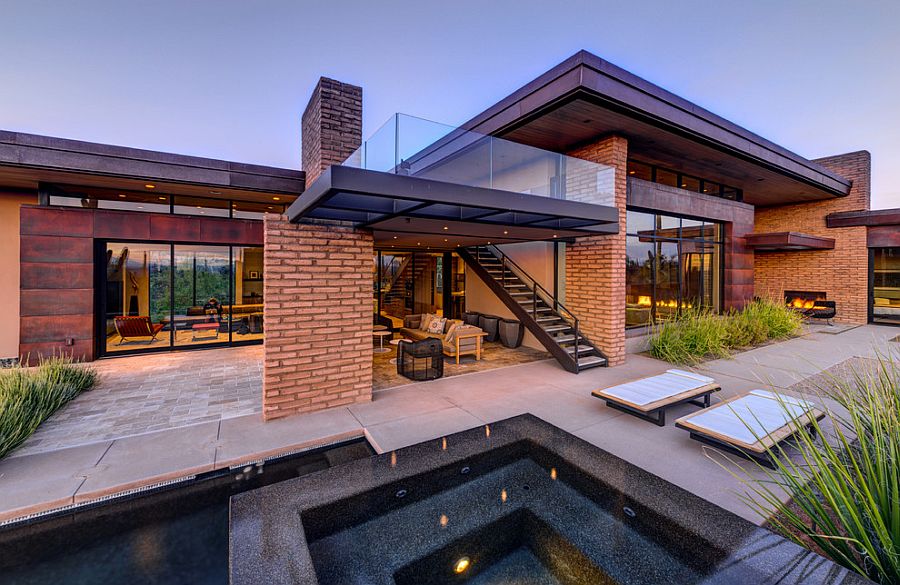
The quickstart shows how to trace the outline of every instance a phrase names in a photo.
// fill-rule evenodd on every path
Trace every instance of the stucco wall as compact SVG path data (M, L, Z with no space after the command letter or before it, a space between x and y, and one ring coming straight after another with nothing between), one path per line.
M0 195L0 233L5 234L0 242L0 272L3 276L0 280L0 304L4 307L6 317L0 331L0 358L11 358L18 357L19 348L20 284L20 238L19 234L20 206L24 204L35 204L37 200L36 196L31 194L4 193Z

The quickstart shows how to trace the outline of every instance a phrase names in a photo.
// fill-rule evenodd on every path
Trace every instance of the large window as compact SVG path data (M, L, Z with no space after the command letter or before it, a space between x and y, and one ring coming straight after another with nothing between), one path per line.
M741 189L724 185L714 181L682 173L662 167L630 159L627 164L628 176L694 192L720 197L731 200L742 201L743 193Z
M872 314L872 322L900 325L900 248L876 248L872 250L872 295L873 299Z
M100 261L105 263L104 282L101 290L102 326L105 330L104 354L262 341L263 335L262 248L250 247L108 242Z
M626 327L636 327L671 318L683 309L701 308L719 312L721 300L721 283L722 233L720 224L696 220L629 210L627 214L626 305Z
M433 313L451 318L461 318L464 306L465 292L465 275L464 264L457 254L450 252L412 252L386 250L375 253L373 269L374 297L374 312L381 318L390 320L395 324L400 324L405 316L412 314Z

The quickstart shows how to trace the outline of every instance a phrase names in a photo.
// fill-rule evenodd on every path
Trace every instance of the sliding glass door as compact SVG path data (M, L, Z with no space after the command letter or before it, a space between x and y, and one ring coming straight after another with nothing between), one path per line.
M108 242L98 260L105 263L105 269L98 271L104 281L100 288L101 321L105 331L101 351L105 354L205 346L216 346L263 340L262 248L252 247Z

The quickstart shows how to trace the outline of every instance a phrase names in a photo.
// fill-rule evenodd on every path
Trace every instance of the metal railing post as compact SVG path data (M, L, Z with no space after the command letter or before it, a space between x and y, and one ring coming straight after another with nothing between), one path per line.
M579 364L579 320L575 317L574 322L575 327L574 328L575 341L574 358L575 362L576 370L578 370Z

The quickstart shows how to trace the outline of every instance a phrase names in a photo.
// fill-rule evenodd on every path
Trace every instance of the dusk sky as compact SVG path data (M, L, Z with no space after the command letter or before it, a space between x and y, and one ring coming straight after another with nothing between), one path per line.
M865 149L873 153L873 208L900 207L900 1L779 1L539 2L526 1L378 2L225 1L117 2L0 0L0 128L113 144L293 168L300 168L300 115L320 74L364 87L364 136L398 111L446 123L460 124L580 49L587 50L808 158Z

